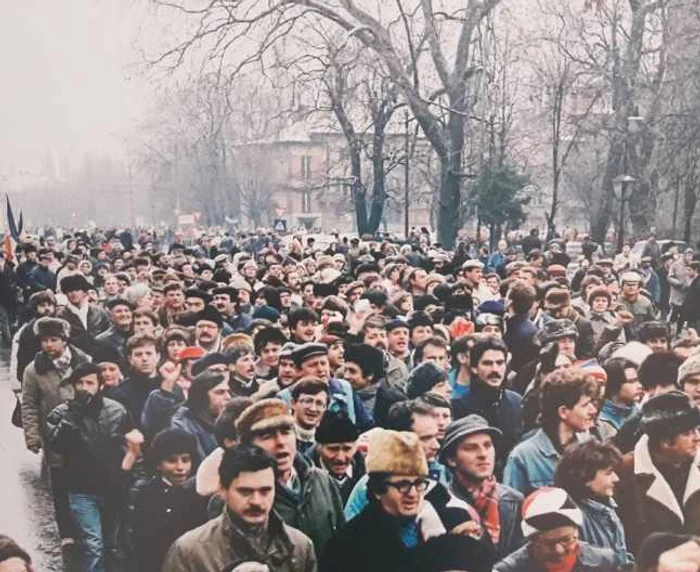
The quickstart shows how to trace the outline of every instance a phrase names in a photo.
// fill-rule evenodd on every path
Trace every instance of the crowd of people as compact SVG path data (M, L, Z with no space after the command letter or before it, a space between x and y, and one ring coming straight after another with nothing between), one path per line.
M652 235L638 262L626 250L609 259L587 238L579 260L571 261L561 240L542 241L537 232L488 252L464 247L447 252L420 231L403 243L383 237L336 237L321 248L299 236L285 242L271 232L233 233L205 230L189 241L178 232L167 242L149 233L91 230L23 237L12 253L0 255L0 306L11 351L10 382L18 400L12 422L23 431L27 449L45 457L57 523L67 567L85 572L370 572L697 571L700 567L700 350L700 263L693 250L662 249ZM8 538L0 536L0 570L31 570L31 557Z

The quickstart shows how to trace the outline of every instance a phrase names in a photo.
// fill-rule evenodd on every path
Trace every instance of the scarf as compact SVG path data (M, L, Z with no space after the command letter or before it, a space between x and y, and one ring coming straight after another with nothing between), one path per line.
M66 349L62 355L58 358L52 361L56 369L62 377L66 374L71 365L72 355L69 349Z
M538 570L545 572L574 572L577 564L580 551L580 546L577 546L577 548L569 554L557 561L553 562L544 562Z
M474 508L477 510L494 546L498 546L500 538L500 531L501 531L498 495L497 490L497 482L494 476L489 477L491 478L486 479L477 487L469 487L468 492L472 495Z

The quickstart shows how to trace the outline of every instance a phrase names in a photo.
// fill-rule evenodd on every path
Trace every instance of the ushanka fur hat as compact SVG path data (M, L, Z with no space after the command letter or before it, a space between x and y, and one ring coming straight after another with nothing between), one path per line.
M286 403L280 399L272 398L270 399L263 399L252 404L243 411L236 422L236 427L239 435L242 442L250 442L257 433L283 427L292 427L294 422Z
M428 477L428 467L426 458L418 437L415 433L394 431L382 429L375 431L369 436L368 451L366 462L367 473L388 473L394 475L417 476Z
M58 337L64 339L69 339L70 335L70 324L65 320L59 318L47 317L42 317L35 322L33 328L34 333L38 338L47 337Z
M641 430L652 438L665 439L670 439L693 428L700 426L700 411L690 398L679 391L674 391L654 397L646 402L642 409Z

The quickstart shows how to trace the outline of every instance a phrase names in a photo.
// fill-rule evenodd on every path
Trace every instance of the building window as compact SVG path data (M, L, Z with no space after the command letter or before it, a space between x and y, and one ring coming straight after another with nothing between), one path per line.
M302 180L309 180L311 177L311 156L304 155L300 157L301 161L301 176Z
M302 193L302 212L307 213L311 212L312 208L311 199L311 191L303 190Z

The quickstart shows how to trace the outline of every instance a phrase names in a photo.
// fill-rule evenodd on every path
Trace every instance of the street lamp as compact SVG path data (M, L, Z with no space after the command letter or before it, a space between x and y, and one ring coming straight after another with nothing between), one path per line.
M625 203L627 199L627 190L628 186L634 183L636 179L630 175L624 174L613 179L613 189L616 199L620 201L620 207L619 224L617 246L618 252L621 252L624 244L624 215Z

